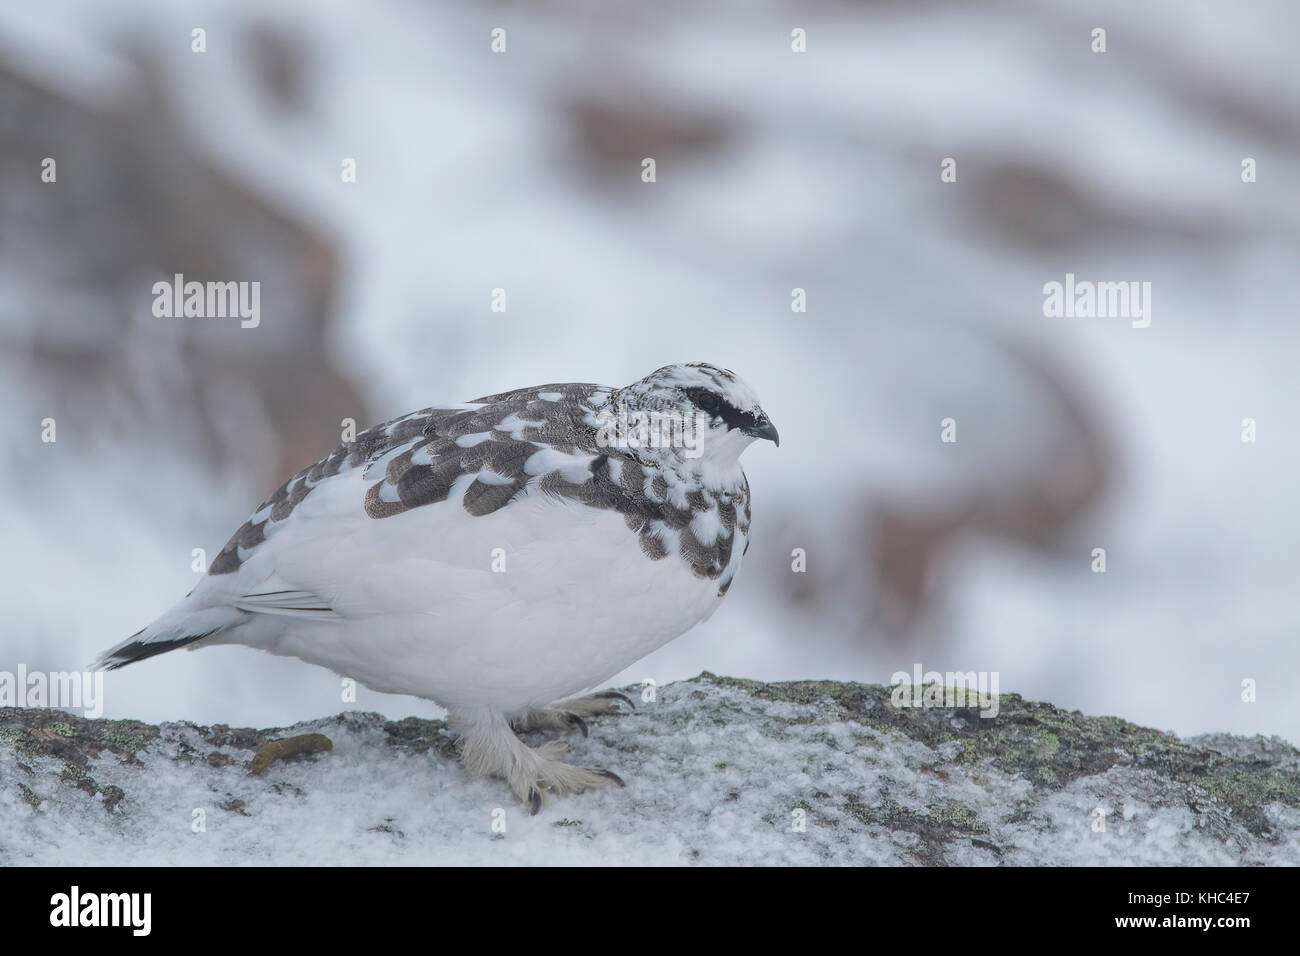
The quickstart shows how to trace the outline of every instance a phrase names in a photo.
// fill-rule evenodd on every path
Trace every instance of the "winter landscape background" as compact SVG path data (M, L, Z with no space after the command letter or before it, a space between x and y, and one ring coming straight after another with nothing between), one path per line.
M363 425L431 404L547 381L629 382L668 362L703 360L733 368L756 386L783 439L745 456L754 496L754 541L736 585L714 619L610 681L670 681L706 670L743 677L887 681L895 670L998 671L1002 690L1188 734L1216 731L1300 738L1300 556L1297 277L1300 246L1300 78L1293 66L1296 6L1283 2L1022 3L688 3L204 2L49 0L0 8L0 413L4 425L0 669L70 670L146 624L193 587L192 549L213 555L270 490L337 444L343 417ZM369 693L344 706L334 674L239 647L172 654L107 676L106 716L281 726L355 707L397 717L438 714L431 703ZM154 318L151 285L174 275L263 283L262 324ZM1119 318L1045 318L1042 287L1066 277L1152 283L1150 327ZM57 183L40 182L42 158L57 159ZM791 549L807 550L807 574L791 573ZM959 423L955 445L938 440L945 417ZM792 29L807 30L807 53L791 52ZM1092 573L1093 548L1106 548L1107 573ZM957 182L939 181L944 158L956 159ZM57 443L40 441L45 417L57 420ZM506 289L507 312L491 312L492 289ZM793 288L806 289L807 312L791 312ZM657 182L640 180L645 156L656 158ZM506 29L506 53L490 52L495 27ZM207 52L191 52L193 28L206 30ZM1258 182L1242 183L1244 158L1257 161ZM1107 30L1107 52L1091 52L1095 27ZM356 159L357 182L340 180L343 159ZM1258 422L1258 441L1242 442L1244 418ZM1257 701L1241 701L1244 679L1257 681Z

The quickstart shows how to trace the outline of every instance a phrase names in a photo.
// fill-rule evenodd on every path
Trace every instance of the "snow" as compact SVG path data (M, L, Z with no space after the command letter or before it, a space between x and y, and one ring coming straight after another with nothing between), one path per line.
M439 722L386 723L377 713L350 712L269 733L169 724L130 761L124 753L104 751L85 764L96 793L78 789L67 740L80 740L87 726L49 724L24 739L22 712L0 712L0 865L180 864L737 865L786 864L906 865L927 864L1159 865L1300 863L1300 754L1283 742L1224 737L1211 741L1221 754L1238 750L1240 761L1201 776L1209 788L1258 758L1276 767L1278 802L1259 806L1263 821L1250 830L1249 810L1174 778L1159 747L1177 752L1178 741L1139 746L1150 766L1128 764L1121 745L1091 773L1053 781L1051 751L1037 770L1018 770L997 759L966 760L981 734L1037 733L1025 746L1042 747L1042 728L1070 716L1004 700L1004 716L981 726L978 718L905 712L900 725L888 711L888 695L852 685L751 686L705 676L655 689L652 701L639 685L623 688L638 704L630 715L591 721L591 738L571 737L573 761L616 770L628 785L550 801L531 817L499 780L469 780L451 755L451 738ZM260 777L248 771L252 751L264 738L323 732L334 744L329 752L275 763ZM1061 754L1076 743L1057 728ZM942 742L932 733L959 726Z

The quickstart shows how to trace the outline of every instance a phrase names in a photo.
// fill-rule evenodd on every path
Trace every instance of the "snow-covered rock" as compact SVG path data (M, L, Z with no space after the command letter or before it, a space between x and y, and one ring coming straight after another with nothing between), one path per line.
M976 708L896 708L886 686L833 682L762 683L705 675L657 688L625 687L638 706L633 713L591 721L589 738L573 735L571 759L620 773L628 785L549 802L532 818L499 780L469 780L455 759L455 741L441 721L351 712L282 729L258 730L85 719L58 710L0 709L0 864L374 864L391 863L560 864L1300 864L1300 752L1280 738L1206 737L1186 740L1111 717L1090 717L1004 693L997 716L983 719ZM268 740L314 735L267 751ZM276 749L305 752L269 762Z

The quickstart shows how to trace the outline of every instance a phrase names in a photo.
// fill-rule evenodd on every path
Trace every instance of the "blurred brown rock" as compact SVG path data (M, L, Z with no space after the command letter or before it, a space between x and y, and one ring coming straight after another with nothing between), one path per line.
M0 308L0 336L28 391L60 421L61 435L82 433L141 448L164 442L202 463L269 486L338 444L341 418L367 419L363 398L336 367L329 348L339 268L334 243L223 165L177 117L163 72L149 60L139 59L136 84L105 106L87 104L0 64L0 253L8 294ZM188 280L261 282L260 326L241 329L238 318L159 318L152 315L153 284L180 273ZM41 163L46 156L57 162L57 182L41 182ZM292 81L280 76L275 88L291 91Z

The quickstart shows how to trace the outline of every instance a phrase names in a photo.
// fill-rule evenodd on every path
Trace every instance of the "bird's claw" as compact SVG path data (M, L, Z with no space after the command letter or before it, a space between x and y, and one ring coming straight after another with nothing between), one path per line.
M593 772L615 783L620 787L625 788L626 784L619 776L611 771L601 768L591 768Z
M589 738L589 728L583 718L576 714L569 712L562 712L565 720L573 727L579 730L584 738Z

